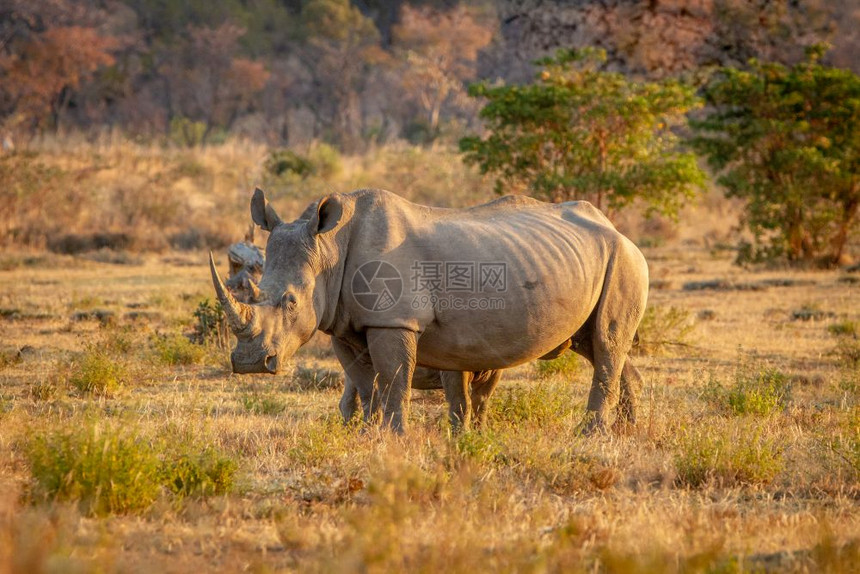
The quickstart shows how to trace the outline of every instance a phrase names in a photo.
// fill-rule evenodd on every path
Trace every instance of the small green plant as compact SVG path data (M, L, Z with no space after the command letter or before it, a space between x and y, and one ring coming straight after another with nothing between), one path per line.
M466 430L460 433L455 437L454 444L456 452L459 456L473 461L485 463L499 462L503 462L505 458L502 445L498 437L491 431Z
M780 371L770 367L745 365L738 368L733 385L725 388L712 374L702 396L705 400L717 406L726 413L739 416L747 415L768 416L777 412L784 408L790 397L791 391L791 384L788 376Z
M336 460L340 456L349 451L352 441L351 434L353 427L343 425L339 417L332 416L316 420L305 426L296 437L294 446L289 450L290 458L301 464L312 466L320 465L326 461Z
M775 440L766 436L763 428L756 425L734 425L724 420L718 424L683 430L674 458L678 474L677 479L679 484L696 488L713 483L723 486L765 484L773 480L783 467L782 447Z
M535 363L535 368L538 379L549 379L557 376L569 379L575 376L580 371L580 363L579 356L572 352L567 352L556 358L549 360L540 360Z
M860 325L857 321L845 320L840 322L829 325L827 329L830 334L836 336L841 336L856 337L860 336Z
M227 327L224 311L220 302L210 303L208 298L199 303L193 314L196 320L194 327L194 333L193 342L200 344L213 344L220 349L225 349L229 347L229 333Z
M860 339L841 337L830 354L836 357L837 361L843 366L854 371L860 370Z
M288 149L279 149L271 151L263 166L267 173L275 177L283 177L289 175L294 175L304 179L313 174L315 170L313 164L308 158Z
M296 367L293 373L292 383L299 388L303 390L321 390L326 389L341 388L344 383L344 373L339 369L332 369L314 364L313 366L307 367L300 365Z
M81 393L102 396L106 396L116 393L127 383L129 378L128 369L124 362L113 355L108 349L96 344L90 344L77 361L70 366L69 383Z
M155 335L152 339L152 344L158 359L161 363L172 366L181 365L190 365L203 363L206 353L205 348L192 342L186 337L177 333L167 335Z
M26 456L34 483L34 495L39 499L79 502L84 512L91 514L124 513L145 509L156 499L160 490L158 457L151 445L136 437L127 428L91 423L81 428L76 426L37 433L28 445Z
M264 415L276 415L285 411L287 407L286 403L282 400L274 396L254 392L254 393L245 394L241 399L242 404L245 410L253 414Z
M232 490L238 465L233 459L214 448L208 447L198 451L188 447L185 451L168 454L162 464L160 471L163 483L179 498L221 495L228 493Z
M508 387L497 393L490 405L489 419L495 424L528 422L540 426L555 424L571 416L573 411L573 402L569 392L570 384L554 385L544 382L540 382L526 387Z
M659 354L671 347L680 347L689 346L689 338L695 328L695 323L691 318L688 310L672 306L668 307L648 306L638 329L639 344L633 348L639 353L654 354Z

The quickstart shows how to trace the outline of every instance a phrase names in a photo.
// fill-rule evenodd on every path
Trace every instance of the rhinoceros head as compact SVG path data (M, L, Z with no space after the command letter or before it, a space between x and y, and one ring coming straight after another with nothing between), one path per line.
M337 227L343 213L341 203L332 197L321 200L308 218L289 223L283 222L269 203L261 190L256 189L251 202L251 212L254 222L270 233L266 251L267 255L259 288L254 294L255 301L251 303L238 302L220 278L210 253L210 267L217 296L224 310L231 329L237 337L237 344L230 355L234 373L277 373L302 344L308 341L318 327L326 305L324 287L317 290L320 276L328 271L330 257L324 236Z

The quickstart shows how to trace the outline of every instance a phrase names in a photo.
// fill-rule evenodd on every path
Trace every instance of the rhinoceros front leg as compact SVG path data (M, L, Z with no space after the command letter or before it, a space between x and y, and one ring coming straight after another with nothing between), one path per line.
M374 416L372 396L373 397L375 373L368 348L358 348L336 338L332 338L333 349L346 374L344 390L340 403L340 410L345 423L351 419L357 407L357 398L360 397L365 422L370 422Z
M454 433L470 427L472 411L470 387L474 374L468 371L441 371L441 378L445 394L449 407L449 422Z
M414 371L417 351L417 337L415 332L406 329L388 328L369 328L367 332L367 342L376 375L376 382L373 402L381 405L384 425L399 433L403 432L407 417L404 410L408 405L412 376Z

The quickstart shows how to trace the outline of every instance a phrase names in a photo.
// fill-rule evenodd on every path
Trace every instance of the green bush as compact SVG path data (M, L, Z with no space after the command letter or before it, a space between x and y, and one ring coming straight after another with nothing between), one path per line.
M283 177L289 175L295 175L303 179L313 174L315 170L311 160L288 149L277 149L270 152L264 164L264 168L269 175L276 177Z
M486 430L481 431L475 430L465 430L456 435L454 445L456 452L459 456L473 461L485 463L498 462L503 462L505 458L502 445L500 441L492 431Z
M160 471L163 483L179 498L228 494L232 490L238 465L233 459L213 448L205 448L200 452L190 449L167 456L163 462Z
M85 512L91 514L123 513L146 509L157 497L160 490L158 457L151 445L134 436L127 429L92 423L82 428L75 427L38 433L31 441L26 451L26 456L35 485L34 494L39 498L79 502Z
M124 362L111 355L109 347L93 344L88 346L80 358L71 365L69 376L69 383L81 393L103 396L110 395L120 390L128 381L128 370Z
M78 502L85 513L98 515L142 511L149 507L165 489L178 498L220 495L230 492L234 484L238 463L213 447L198 448L197 441L149 441L136 436L134 429L123 425L91 422L87 424L38 432L26 447L26 457L34 484L34 500L53 500Z
M152 344L158 359L164 364L173 366L180 365L190 365L202 363L206 353L206 349L199 345L193 343L186 337L180 334L172 334L168 335L157 335L152 338Z
M213 344L220 349L225 349L229 347L229 333L227 327L225 314L220 302L210 303L209 299L205 299L199 303L193 314L196 320L194 327L194 342L201 344Z
M782 410L790 398L791 386L788 376L778 370L768 367L741 367L735 377L732 387L726 388L714 378L709 383L704 394L705 398L714 403L727 413L740 416L745 415L768 416Z
M725 420L720 420L716 424L683 431L674 457L679 484L694 487L716 484L722 486L768 484L783 468L782 448L775 440L767 437L761 427L749 424L736 426Z
M535 368L538 378L543 379L547 379L559 376L569 379L575 376L580 370L580 363L579 356L572 352L566 352L555 359L547 360L539 360L535 362Z
M569 382L558 385L541 382L525 387L508 387L496 393L490 405L489 419L495 424L528 422L540 426L555 424L572 415L573 409L573 401L569 391L570 387Z

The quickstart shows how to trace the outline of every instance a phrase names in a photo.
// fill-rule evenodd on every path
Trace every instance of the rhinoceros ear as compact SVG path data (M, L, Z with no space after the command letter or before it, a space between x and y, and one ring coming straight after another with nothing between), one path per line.
M252 220L263 229L270 232L282 221L271 205L265 198L264 192L260 189L256 187L251 202L251 212Z
M308 228L312 234L321 234L332 230L337 227L343 215L343 206L338 194L333 194L322 198L317 206L316 212L313 214L308 222Z

